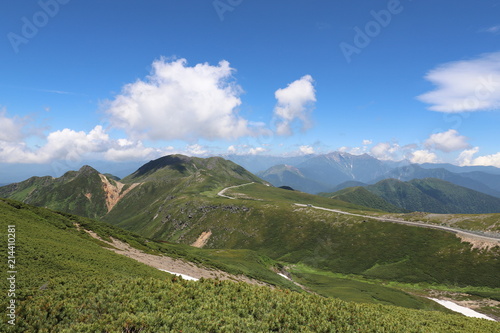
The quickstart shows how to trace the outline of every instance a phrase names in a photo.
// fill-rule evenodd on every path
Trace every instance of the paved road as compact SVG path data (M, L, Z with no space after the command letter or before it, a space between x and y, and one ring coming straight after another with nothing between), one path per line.
M252 184L255 182L251 182L249 183L233 186L232 186L222 189L219 193L218 191L218 196L219 196L230 199L236 199L236 198L225 195L224 196L225 191L227 191L229 189L240 187Z
M495 237L493 236L484 236L462 230L444 226L437 225L433 225L422 222L413 222L396 219L383 218L379 217L351 213L338 210L320 207L309 205L296 203L295 205L302 207L308 207L316 209L328 211L342 214L360 217L377 220L385 222L389 222L401 224L417 226L421 227L428 228L443 230L455 233L458 233L484 240L497 242L500 246L500 236Z

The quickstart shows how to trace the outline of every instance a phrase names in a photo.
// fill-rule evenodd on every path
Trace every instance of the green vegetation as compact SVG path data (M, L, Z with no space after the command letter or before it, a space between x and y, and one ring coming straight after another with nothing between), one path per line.
M382 285L378 282L374 282L362 281L350 278L326 271L323 271L302 265L293 265L291 271L295 280L315 292L326 297L333 297L348 301L377 304L395 305L410 308L419 309L442 310L442 308L434 302L426 299L411 295L398 289L387 287Z
M367 186L364 188L393 205L406 210L414 211L438 213L471 214L500 213L500 199L492 196L463 187L439 179L429 178L424 179L415 179L408 182L404 182L393 179L388 179L381 181L374 185Z
M178 257L188 257L204 262L225 261L219 265L266 277L262 268L277 265L275 261L247 250L238 251L194 249L186 246L154 242L100 222L31 206L3 198L0 202L0 227L4 235L7 225L16 225L16 269L18 273L16 283L16 326L10 326L4 318L0 324L0 331L25 332L115 332L152 332L173 331L196 332L345 331L444 332L500 332L498 324L434 311L419 311L379 305L350 303L340 300L294 292L287 289L275 289L225 281L207 280L188 282L116 254L101 247L103 243L90 237L82 228L91 229L105 239L111 237L121 239L147 251L176 253ZM377 295L390 296L390 290L383 288ZM8 298L2 298L0 306L6 309ZM0 260L6 261L6 252L2 251ZM1 291L5 296L7 285L5 281ZM261 265L261 272L253 270L257 265ZM279 280L285 280L272 273Z
M82 251L76 262L86 278L102 272L106 259L96 261L88 259L97 246L104 259L113 253L101 248L103 244L75 227L75 223L94 231L106 240L113 236L141 250L152 253L161 253L225 271L237 275L242 274L288 290L301 291L290 282L280 277L271 270L286 265L303 265L312 271L296 272L298 278L312 289L325 296L332 296L419 308L427 308L428 304L416 298L392 289L360 281L339 280L333 273L358 276L367 279L478 290L483 287L491 288L485 291L496 293L500 287L500 247L478 249L447 232L379 221L306 207L298 207L295 202L356 213L386 214L378 209L369 209L343 201L267 186L254 176L235 164L219 158L199 159L176 155L152 161L121 181L128 188L140 182L101 219L115 226L63 213L55 213L6 200L4 204L23 213L46 222L69 233L68 239L80 249L88 247L90 252ZM95 185L95 190L104 188L96 170L87 169L69 173L57 180L59 187L44 187L52 189L51 198L71 194L62 190L71 183L75 185L72 194L83 193L87 181ZM54 262L39 267L35 270L57 272L58 260L72 254L73 248L63 245L51 258L59 258ZM107 275L118 278L145 278L140 270L133 270L129 267ZM21 191L8 187L17 195L36 192L40 184L34 182L25 186ZM190 247L200 236L209 231L211 235L203 249ZM31 289L35 290L55 276L44 275ZM226 190L225 194L236 199L223 198L216 194L224 188L242 184L246 185ZM36 244L52 238L42 237L26 241ZM66 237L61 236L59 241L53 240L49 242L55 249ZM37 230L33 234L43 235L49 231ZM342 285L344 289L331 287L331 283ZM68 272L76 269L75 264L69 264ZM153 270L157 274L164 277L164 273Z
M0 197L9 198L31 204L37 206L45 207L56 210L68 212L78 215L93 218L99 218L107 213L106 200L106 195L98 171L88 166L84 166L78 172L74 171L69 171L59 178L55 179L51 177L33 177L20 183L14 183L0 188Z
M497 323L434 312L403 309L397 307L351 303L312 295L304 295L283 290L272 290L268 288L224 281L204 280L197 282L187 282L176 278L168 279L120 279L92 278L82 282L57 279L49 289L35 292L31 298L21 303L18 315L23 318L13 330L19 332L29 331L34 332L116 332L258 332L326 332L330 331L345 332L465 332L500 332L500 327Z
M354 204L384 211L389 212L393 212L397 213L406 211L404 209L397 207L389 203L380 197L374 194L363 187L360 186L356 187L349 187L334 193L323 193L320 195L328 197L333 199L340 200Z
M394 217L410 221L423 221L432 224L439 224L472 231L485 232L500 233L500 214L431 214L415 212L414 213L394 215Z

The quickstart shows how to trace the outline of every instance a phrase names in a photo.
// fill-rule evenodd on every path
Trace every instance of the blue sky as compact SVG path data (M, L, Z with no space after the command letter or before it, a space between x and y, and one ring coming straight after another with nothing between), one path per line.
M71 167L94 160L114 162L145 161L170 153L206 156L214 154L288 154L323 153L340 150L356 154L367 153L381 159L408 159L414 162L446 162L461 165L500 165L499 127L500 119L500 1L420 1L402 0L376 1L328 0L298 1L222 0L158 1L117 0L101 1L60 0L10 1L1 3L0 37L0 162L3 171L24 164L49 166L58 163Z

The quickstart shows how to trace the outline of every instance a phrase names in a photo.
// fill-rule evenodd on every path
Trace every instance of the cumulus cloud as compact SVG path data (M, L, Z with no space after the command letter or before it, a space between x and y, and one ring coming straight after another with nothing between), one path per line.
M186 151L188 154L189 155L204 155L208 153L208 150L204 149L206 148L198 144L192 144L194 145L189 145L186 147Z
M500 168L500 152L495 154L476 157L473 156L479 152L479 147L474 147L474 148L466 150L460 153L459 157L457 159L457 163L461 166L492 166Z
M262 147L257 147L255 148L250 148L248 152L251 155L256 155L262 153L269 151L268 150Z
M25 142L19 141L15 142L11 141L7 141L0 138L0 161L4 163L33 163L37 164L50 163L56 161L65 161L69 163L80 161L86 158L103 159L113 161L120 161L151 158L156 158L162 156L167 150L163 150L145 147L141 141L133 141L126 139L111 139L107 132L100 126L96 126L88 132L65 129L55 131L48 134L45 139L45 143L40 147L29 147Z
M455 129L451 129L447 131L440 133L432 134L425 142L426 147L430 148L434 148L441 151L445 152L449 152L461 150L470 147L467 141L467 137L460 135Z
M425 163L434 163L438 162L438 158L436 154L427 150L418 150L411 153L410 162L420 164Z
M127 139L118 139L104 154L104 159L112 161L119 161L142 160L153 159L161 156L165 153L162 150L149 147L145 147L141 141L134 142ZM168 147L164 150L167 151L173 149L172 147Z
M500 52L496 52L482 55L476 59L452 62L441 65L426 74L425 79L436 85L435 90L428 92L417 97L420 101L430 104L429 110L448 113L452 113L472 111L481 111L492 110L500 108Z
M370 151L371 155L378 159L383 160L395 160L399 159L400 151L401 147L396 143L391 143L383 142L377 144L370 149Z
M314 147L306 145L303 145L299 147L299 151L300 153L305 155L314 154L315 152L315 151Z
M300 122L303 130L310 128L311 126L310 114L316 101L315 90L313 84L314 80L310 75L306 75L301 78L289 84L286 88L278 89L275 93L275 97L277 100L277 104L274 110L274 115L276 119L276 133L279 135L293 135L292 124L296 120Z
M216 67L205 63L189 67L185 59L170 61L163 58L153 62L151 74L144 79L125 85L119 95L105 104L105 112L109 115L111 123L114 127L123 129L134 139L171 140L177 139L190 141L202 138L210 140L221 139L232 139L255 134L248 121L237 114L237 108L241 105L240 95L242 91L241 87L235 83L231 76L234 71L227 61L221 61Z
M372 140L363 140L362 143L364 145L371 145L373 143Z
M15 142L20 140L24 137L23 130L25 123L20 119L18 117L10 118L7 116L7 112L5 108L1 108L0 111L0 141L11 142Z

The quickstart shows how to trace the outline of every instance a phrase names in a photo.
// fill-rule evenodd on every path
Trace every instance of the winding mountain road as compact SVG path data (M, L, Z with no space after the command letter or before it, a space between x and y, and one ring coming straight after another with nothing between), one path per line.
M236 199L236 198L228 196L223 193L228 190L234 188L245 186L252 184L256 183L255 182L251 182L249 183L233 186L227 187L218 192L218 194L217 195L225 198L232 199Z
M315 206L308 204L303 204L295 203L295 205L301 207L305 207L337 213L347 215L359 217L376 220L384 222L388 222L433 229L436 229L446 231L465 236L471 237L475 239L488 242L493 246L500 245L500 236L491 236L479 235L475 233L460 229L444 226L438 225L434 225L422 222L412 222L403 220L387 218L378 217L374 216L351 213L339 210ZM218 192L218 196L230 199L236 199L235 197L231 197L224 194L227 190L244 186L250 185L256 183L254 182L253 182L227 187Z
M389 222L415 226L442 230L450 232L457 234L460 234L486 241L499 243L496 245L500 245L500 236L486 236L480 235L460 229L449 227L437 225L428 224L423 222L413 222L395 219L377 217L368 215L364 215L351 213L333 209L304 204L295 203L296 206L313 208L315 209L338 213L341 214L354 216L377 220L384 222Z

